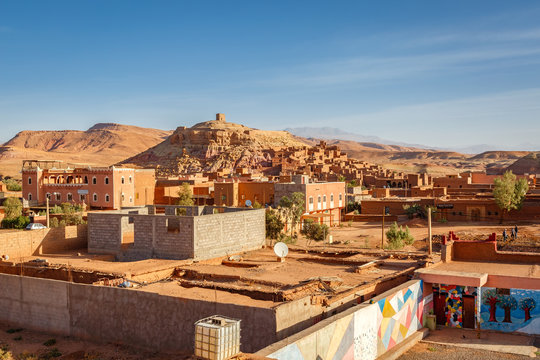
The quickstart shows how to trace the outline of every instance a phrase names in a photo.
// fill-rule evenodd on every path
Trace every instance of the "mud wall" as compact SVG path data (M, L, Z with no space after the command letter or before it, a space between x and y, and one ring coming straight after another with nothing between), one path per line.
M63 251L87 248L87 234L88 230L87 225L78 225L76 226L70 226L28 231L22 230L6 231L0 232L0 255L8 255L11 260L16 260L22 257L45 254L62 252Z
M137 290L79 284L53 280L3 274L0 275L0 309L0 320L17 326L85 339L106 342L115 342L156 351L171 352L192 352L194 340L194 323L198 320L212 315L219 314L242 320L241 325L241 350L245 352L254 352L276 341L276 322L274 309L218 303L173 297Z

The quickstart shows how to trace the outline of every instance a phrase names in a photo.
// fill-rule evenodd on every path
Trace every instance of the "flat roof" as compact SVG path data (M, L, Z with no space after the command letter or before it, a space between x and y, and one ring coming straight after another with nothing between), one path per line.
M525 264L513 263L491 262L484 262L452 261L450 262L443 263L441 262L432 268L441 271L468 272L473 273L486 273L489 275L498 275L522 277L535 278L540 278L540 264Z

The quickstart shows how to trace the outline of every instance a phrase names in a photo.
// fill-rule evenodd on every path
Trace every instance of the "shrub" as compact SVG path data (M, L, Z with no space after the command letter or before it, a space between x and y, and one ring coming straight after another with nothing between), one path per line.
M59 222L58 218L54 217L52 219L51 217L49 221L49 225L51 228L55 228L59 227Z
M319 241L323 241L327 238L329 231L329 227L325 224L321 224L313 222L313 220L309 219L305 221L303 229L300 232L310 240Z
M353 221L351 220L349 220L347 225L348 227L352 227Z
M402 226L398 226L396 222L394 222L386 233L386 235L388 242L388 249L398 249L402 248L405 244L408 245L412 244L414 242L414 238L412 236L408 227L403 228Z
M22 215L22 210L23 206L21 200L18 200L20 199L14 197L10 197L10 198L5 199L3 204L5 212L5 215L7 219L14 219Z
M7 219L2 220L1 224L3 228L20 229L24 229L30 222L29 218L21 215L16 218L12 219L5 218Z
M63 211L61 207L57 205L54 206L49 209L49 213L52 214L59 214L63 213Z

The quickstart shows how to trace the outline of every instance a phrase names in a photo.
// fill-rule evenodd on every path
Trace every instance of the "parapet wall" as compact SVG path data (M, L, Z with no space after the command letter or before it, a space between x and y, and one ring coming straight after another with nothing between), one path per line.
M241 350L245 352L253 352L276 341L276 320L273 308L262 308L172 297L138 290L70 283L61 281L4 274L0 274L0 309L0 321L31 329L97 341L119 343L161 352L192 352L194 340L194 324L197 320L213 315L218 314L242 320L241 325Z
M0 232L0 255L7 255L13 260L25 257L50 253L56 253L71 250L86 248L88 235L87 232L87 224L82 225L70 226L26 231L22 230L4 231Z
M461 261L483 261L494 262L517 263L521 263L540 264L540 254L534 253L523 253L498 251L496 241L465 241L455 240L452 245L452 260Z

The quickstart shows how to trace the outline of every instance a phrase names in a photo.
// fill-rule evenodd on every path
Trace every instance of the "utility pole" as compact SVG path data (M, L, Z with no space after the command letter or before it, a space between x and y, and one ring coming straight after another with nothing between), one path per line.
M383 206L382 213L382 223L381 244L381 249L384 249L384 225L385 213L385 209Z
M429 207L427 208L428 222L428 237L429 245L428 254L431 255L432 253L432 231L431 212L431 208Z
M48 225L50 225L49 220L49 198L46 194L46 224L47 228L51 227Z

